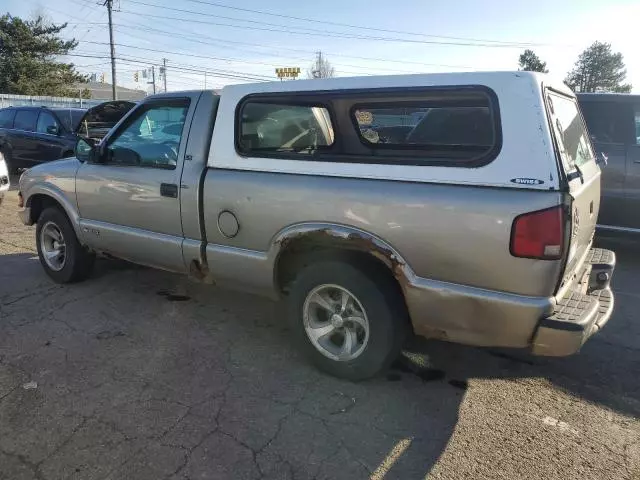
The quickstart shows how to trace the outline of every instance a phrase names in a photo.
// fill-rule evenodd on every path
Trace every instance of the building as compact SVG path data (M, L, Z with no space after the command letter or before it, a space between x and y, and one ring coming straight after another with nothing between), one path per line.
M78 88L87 89L91 91L91 99L98 100L112 100L112 85L108 83L95 82L91 81L90 83L78 85ZM119 100L138 101L144 98L147 94L145 91L126 88L117 86L116 89L117 99Z

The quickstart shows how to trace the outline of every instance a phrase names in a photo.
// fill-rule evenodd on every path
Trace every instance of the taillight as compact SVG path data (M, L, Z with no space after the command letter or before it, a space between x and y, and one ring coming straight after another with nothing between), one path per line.
M527 213L519 216L514 220L512 228L510 247L511 254L518 257L552 260L560 259L563 251L565 231L563 207L559 206L548 209Z

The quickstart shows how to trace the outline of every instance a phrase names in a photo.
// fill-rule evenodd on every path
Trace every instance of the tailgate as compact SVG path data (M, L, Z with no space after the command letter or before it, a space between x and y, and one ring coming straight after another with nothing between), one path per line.
M561 285L567 285L581 279L582 269L585 258L591 247L596 225L600 202L600 169L596 162L586 128L578 107L576 99L547 89L547 99L560 167L565 187L569 194L567 212L569 219L569 230L567 237L569 243L565 270Z

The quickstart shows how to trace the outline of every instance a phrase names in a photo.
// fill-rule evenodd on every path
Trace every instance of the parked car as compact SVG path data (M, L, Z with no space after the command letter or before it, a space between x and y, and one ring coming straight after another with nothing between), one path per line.
M603 169L602 180L602 200L598 223L598 230L640 234L640 95L618 94L606 94L578 94L578 99L593 143L597 153L607 156L607 166Z
M27 171L20 180L24 224L36 224L37 249L44 270L55 282L66 283L88 278L96 253L105 253L141 264L190 275L200 280L285 299L293 335L302 350L321 369L343 378L363 379L382 371L398 354L408 333L471 345L526 348L536 355L572 355L610 319L614 303L609 284L615 264L614 252L591 248L600 202L600 172L572 91L540 74L499 72L328 79L226 86L219 96L210 91L174 92L147 97L99 142L79 140L75 158L43 164ZM385 117L385 125L413 125L404 137L397 133L383 142L358 124L377 125L376 116Z
M10 186L10 179L8 169L4 157L0 152L0 205L2 204L5 194L9 190Z
M78 133L100 139L129 110L135 105L130 102L121 101L117 102L107 102L87 110L83 109L36 107L11 107L0 110L0 149L9 165L10 170L14 171L44 162L73 156Z

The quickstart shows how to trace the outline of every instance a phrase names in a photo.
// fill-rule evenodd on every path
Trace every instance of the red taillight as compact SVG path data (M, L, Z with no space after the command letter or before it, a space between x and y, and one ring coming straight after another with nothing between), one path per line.
M549 209L527 213L519 216L515 219L512 228L510 247L511 254L518 257L553 260L560 259L563 251L565 230L563 208L560 206Z

